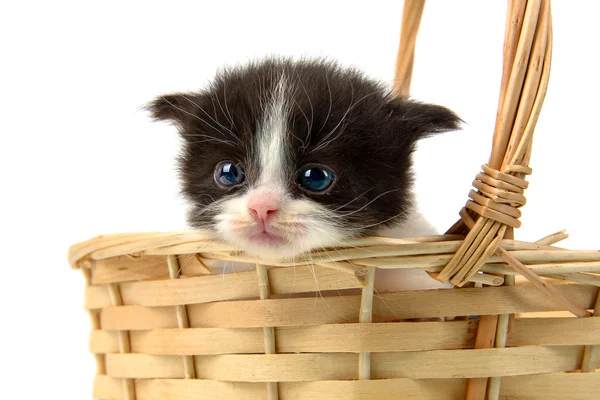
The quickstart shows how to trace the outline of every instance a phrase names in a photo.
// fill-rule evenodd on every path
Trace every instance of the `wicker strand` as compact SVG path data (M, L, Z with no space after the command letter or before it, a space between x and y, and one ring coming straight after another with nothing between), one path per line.
M584 349L584 353L582 363L581 372L594 372L599 365L600 353L600 345L587 345ZM600 289L597 297L594 308L593 317L600 317Z
M401 27L400 42L397 57L393 92L398 95L405 96L409 95L414 59L416 40L425 3L425 0L405 0L404 4Z
M494 169L500 169L502 162L506 153L519 103L519 99L522 93L524 79L528 68L528 63L536 30L538 18L541 6L541 0L518 0L513 3L516 11L524 13L516 17L522 21L518 31L509 35L514 42L508 46L514 49L514 60L510 65L504 64L509 70L505 93L501 92L501 104L495 126L493 147L489 162L490 167Z
M477 176L474 185L479 192L472 192L466 207L480 215L479 219L491 219L512 227L517 227L521 224L516 220L521 213L514 208L524 205L525 199L522 194L527 185L522 179L524 175L528 174L532 171L527 165L531 152L531 140L534 128L546 91L551 54L551 38L549 1L533 0L527 2L517 1L509 3L513 9L509 11L507 25L512 30L519 28L519 22L523 20L519 36L514 32L507 33L506 38L516 43L505 43L505 57L514 58L512 64L505 61L505 68L510 68L510 74L504 71L498 115L494 137L494 144L488 167L484 165L484 173ZM463 278L477 271L472 265L465 265L459 256L473 246L489 246L491 240L481 241L481 229L489 225L484 223L476 224L466 237L463 248L440 275L441 280L447 280L456 285L463 285L467 281ZM500 225L492 227L487 233L491 238L500 237ZM479 260L474 266L483 265L485 260Z
M508 3L505 28L505 32L503 54L503 61L502 76L498 106L498 111L496 115L496 121L495 125L499 127L499 120L502 114L502 109L504 105L504 101L509 83L511 71L516 55L518 40L522 28L525 11L526 1L522 0L509 0ZM500 131L494 130L494 144L498 140L497 135Z
M176 305L175 310L177 322L179 328L190 328L186 305ZM170 279L178 279L180 275L180 266L176 255L167 255L167 263ZM195 379L196 377L194 361L194 356L183 356L183 362L185 379Z
M362 290L359 319L359 323L372 323L373 307L373 301L374 287L376 268L374 267L368 268L364 286ZM359 379L364 380L370 379L371 373L371 352L363 352L359 354L358 373Z
M498 316L497 326L495 340L495 348L505 348L510 327L510 321L515 318L513 314L503 314ZM498 400L500 397L500 393L501 377L490 377L488 384L487 400ZM513 286L515 283L515 276L506 275L503 283L507 286Z
M495 345L496 348L505 348L510 330L514 323L515 314L501 314L498 319L498 323L496 332ZM500 400L500 395L501 377L498 376L490 378L488 387L487 400ZM569 237L563 229L562 231L549 235L536 241L537 244L551 245L559 242ZM506 286L515 286L515 275L506 275L504 280ZM568 279L565 275L561 275L562 279Z
M563 230L547 236L545 236L545 237L534 242L534 243L544 245L553 245L559 242L568 238L569 236L566 231L567 230Z
M496 252L513 268L523 274L538 287L577 315L586 315L585 311L574 305L560 293L545 285L542 279L516 260L509 258L508 252L498 246L506 233L512 238L512 228L521 226L518 219L520 212L517 208L525 204L523 190L528 186L522 177L532 172L528 166L531 150L531 140L541 105L545 96L551 56L551 21L549 0L535 0L525 1L515 0L509 2L506 26L504 54L504 66L493 146L488 166L484 166L484 175L479 174L474 183L479 193L472 192L465 208L480 215L454 257L440 274L441 278L460 286L467 282L466 278L479 270L490 256ZM500 379L491 380L488 392L487 382L480 379L469 379L466 398L484 398L487 390L489 399L497 399L499 395ZM504 325L508 324L509 316L502 316L493 321L486 319L481 321L478 330L492 334L492 330L502 339ZM459 258L459 252L466 253L471 246L486 247L479 261L473 263ZM483 234L482 229L489 226L488 218L495 221L480 244L476 242ZM502 326L498 335L498 320ZM459 231L454 225L451 231ZM460 215L470 215L466 211Z
M469 282L474 283L478 283L490 286L501 286L504 282L504 278L501 276L483 273L481 272L476 274L469 278ZM429 272L429 275L436 280L439 274L435 272ZM569 275L566 279L564 280L568 280Z
M496 328L498 321L498 316L492 315L484 315L480 317L479 327L476 338L475 349L488 349L494 347ZM466 400L479 400L484 398L486 391L488 378L473 378L468 381L467 389Z
M106 374L106 362L104 354L94 354L95 361L96 365L96 375L102 375ZM82 263L87 265L81 265L81 269L85 280L85 287L88 288L92 286L92 271L89 260ZM89 310L89 315L91 323L92 330L101 330L100 316L98 310Z
M573 303L552 285L549 284L542 279L536 274L530 270L512 255L502 248L498 248L497 252L502 257L504 261L525 277L535 286L546 293L551 298L576 316L581 317L586 317L590 315L585 309Z
M501 222L506 225L516 228L520 227L521 223L518 219L521 215L519 208L526 204L526 200L523 194L524 190L528 185L526 181L517 177L494 170L484 164L482 167L483 172L478 174L476 178L473 182L473 185L478 191L471 190L469 194L470 200L466 203L466 208L484 217Z
M123 400L136 400L135 387L135 380L125 378L122 380L123 390ZM122 354L131 353L129 332L121 329L118 333L119 352ZM122 306L123 302L119 285L120 284L108 284L108 290L110 299L113 306Z
M258 275L259 295L261 300L270 299L271 294L267 267L262 264L256 264L256 270ZM265 354L276 354L275 328L271 327L264 327L263 330L265 349ZM267 400L278 400L279 396L278 391L278 382L267 382Z

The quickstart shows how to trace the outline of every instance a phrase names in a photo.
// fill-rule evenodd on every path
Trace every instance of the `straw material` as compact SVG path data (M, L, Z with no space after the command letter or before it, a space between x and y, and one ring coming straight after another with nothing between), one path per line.
M582 385L582 397L598 388L598 380L578 378L580 374L559 375L584 369L595 370L596 346L600 344L600 318L516 318L502 346L491 348L480 342L491 335L482 332L502 326L497 314L545 313L568 310L564 304L546 299L534 285L490 286L455 289L399 292L373 295L372 284L376 266L388 268L420 268L427 271L442 271L461 244L455 235L401 239L375 238L351 240L346 247L313 254L319 265L307 263L268 267L258 264L257 272L251 271L217 275L206 273L211 260L193 249L210 248L213 239L203 232L146 234L102 237L74 246L69 259L90 278L85 291L85 308L96 318L90 338L90 350L97 358L99 367L95 393L100 398L183 398L314 398L335 391L335 396L350 396L368 389L372 399L402 398L393 391L402 389L404 398L458 398L467 394L468 382L477 382L478 389L492 377L504 377L498 387L499 397L529 392L529 385L548 384L541 393L553 398L566 390L561 385ZM599 277L600 251L568 251L554 246L503 239L499 247L537 273L551 272L567 280L555 281L554 289L582 309L598 308L598 285L566 282L571 276ZM482 269L489 272L517 274L496 255ZM481 315L479 320L456 319L443 322L404 322L408 320L446 317L452 315ZM220 257L244 260L244 256L220 244ZM176 248L180 255L163 255L167 248ZM356 383L376 379L380 386ZM490 316L498 321L490 328ZM336 268L337 263L349 268Z
M548 83L552 38L549 0L509 1L502 81L492 154L476 178L460 220L445 235L397 239L381 237L354 239L338 247L316 252L301 260L283 261L268 266L201 231L106 235L73 246L68 254L71 267L82 269L86 282L83 303L91 318L90 350L98 368L92 395L100 400L256 399L267 400L358 399L596 399L600 390L600 317L600 251L571 251L555 246L568 236L563 230L531 243L513 239L524 203L533 131ZM420 268L439 280L455 283L456 289L374 293L374 282L378 269ZM408 95L418 27L425 1L417 0L405 2L396 77L396 94ZM218 275L212 269L215 260L243 262L256 268Z

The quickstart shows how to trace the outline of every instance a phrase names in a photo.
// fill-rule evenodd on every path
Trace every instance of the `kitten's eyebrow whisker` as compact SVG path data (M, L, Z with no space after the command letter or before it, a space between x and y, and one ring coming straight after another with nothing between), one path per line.
M197 115L190 112L180 107L179 107L171 102L164 96L161 98L174 108L188 115L201 121L216 131L216 132L223 133L222 131L221 131L211 124ZM197 106L206 114L206 112L200 107L193 102L191 103ZM187 97L182 95L183 98L191 102ZM239 142L239 137L238 140Z
M230 122L232 125L232 127L239 131L236 126L233 119L231 114L228 108L227 101L226 88L226 84L224 80L223 82L223 92L224 102L226 113ZM221 106L218 96L216 96L220 106Z
M221 124L214 118L203 109L200 105L196 103L186 95L182 95L181 97L189 102L195 106L201 111L216 124L226 131L224 132L227 133L231 135L234 139L241 144L240 138L236 136L232 131ZM213 127L214 130L220 131L218 130Z
M351 93L350 102L348 108L334 128L328 133L325 136L320 142L315 150L317 150L325 147L322 142L330 143L326 141L328 140L328 138L333 134L344 120L352 108L353 107L354 97L354 87L351 80L348 77L348 81L350 85Z
M205 120L201 118L197 115L186 110L172 103L164 96L161 98L173 107L173 108L198 120L201 121L216 131L217 132L224 133L218 129L213 125L209 123ZM221 141L223 143L229 143L236 147L238 147L237 143L231 141L203 135L201 135L209 138L213 140ZM231 133L237 140L241 146L241 140ZM197 136L192 134L182 135L185 136ZM200 108L205 114L207 112ZM189 100L185 96L184 99Z
M303 146L305 149L310 141L313 123L314 121L314 108L312 102L308 93L300 78L299 74L297 72L297 78L298 82L302 88L306 96L308 101L311 108L311 115L310 122L309 122L307 117L308 128L306 140L305 143L303 140ZM303 114L305 113L301 110Z
M319 131L319 133L322 131L326 124L331 114L332 106L332 94L330 86L329 78L329 74L327 72L325 76L329 97L329 107L328 112L324 121Z
M302 109L296 100L294 99L293 101L296 106L297 106L299 110L303 115L307 122L310 128L310 123L307 116ZM294 137L299 140L302 144L302 147L305 148L307 147L308 143L297 136L293 133L293 129L291 129L290 132L292 135ZM310 130L308 136L310 137Z
M235 134L229 129L228 129L224 126L208 113L204 110L205 109L195 102L189 97L185 95L180 96L189 102L193 105L195 106L201 111L216 124L225 130L225 132L230 134L239 140ZM214 102L211 96L211 102L213 102L213 108L214 106Z
M337 135L331 139L327 140L340 126L344 121L352 109L354 109L360 102L369 97L373 95L381 92L379 90L368 94L359 99L356 103L350 105L349 107L336 126L321 140L321 144L314 149L314 151L319 150L325 148L329 144L338 138L342 131Z
M207 142L210 143L219 143L224 144L237 148L239 145L235 142L229 140L221 139L217 137L212 137L207 135L201 134L184 134L181 136L188 137L204 137L207 139L203 140L190 142L190 143L199 144Z
M233 126L232 122L229 118L222 106L218 97L218 94L215 94L214 97L211 97L211 101L213 105L214 115L215 113L215 119L218 118L217 113L217 111L215 105L215 100L221 111L225 117L226 121L228 122L230 126L229 128L224 128L231 132L231 128L233 128Z

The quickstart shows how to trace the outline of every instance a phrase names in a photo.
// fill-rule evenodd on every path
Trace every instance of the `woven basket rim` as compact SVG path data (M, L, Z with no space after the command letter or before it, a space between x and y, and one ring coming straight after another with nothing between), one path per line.
M238 252L234 246L223 243L210 230L177 230L175 231L167 231L129 232L100 235L90 239L73 244L68 250L67 256L69 264L74 268L79 268L85 259L101 259L116 256L132 255L132 253L140 252L155 248L162 248L189 243L219 243L219 248L229 252ZM345 246L339 248L350 247L358 247L366 245L393 246L436 241L459 240L463 239L465 235L429 235L425 236L419 236L398 238L385 236L374 236L349 239L344 242ZM110 255L91 256L92 254L102 250L111 251ZM182 254L177 251L171 254Z
M452 234L397 238L378 236L352 239L345 242L343 246L306 253L303 259L268 261L248 256L233 246L217 240L210 231L191 230L189 231L127 233L100 236L74 245L69 249L68 257L71 268L90 267L92 262L113 257L126 256L134 258L144 256L197 254L204 258L235 261L254 264L266 264L276 267L287 267L307 265L337 269L356 275L360 280L370 267L390 269L404 268L416 268L438 274L459 249L465 236ZM586 272L592 274L600 272L600 250L571 250L555 247L554 243L567 237L565 232L561 231L534 242L506 239L501 240L499 247L526 265L537 274L553 278L600 286L600 277L596 275L582 275ZM503 283L502 274L519 275L521 271L514 271L498 256L491 256L478 274L471 281L497 286Z

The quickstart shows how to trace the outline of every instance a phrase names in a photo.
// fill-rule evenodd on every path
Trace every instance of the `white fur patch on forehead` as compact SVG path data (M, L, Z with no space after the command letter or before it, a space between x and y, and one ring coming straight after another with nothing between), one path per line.
M287 144L289 105L287 97L287 79L285 75L281 75L280 79L270 95L269 100L264 110L263 119L259 125L256 137L256 141L257 156L260 167L260 176L258 180L258 187L263 185L285 187L287 176L287 163L289 159Z

